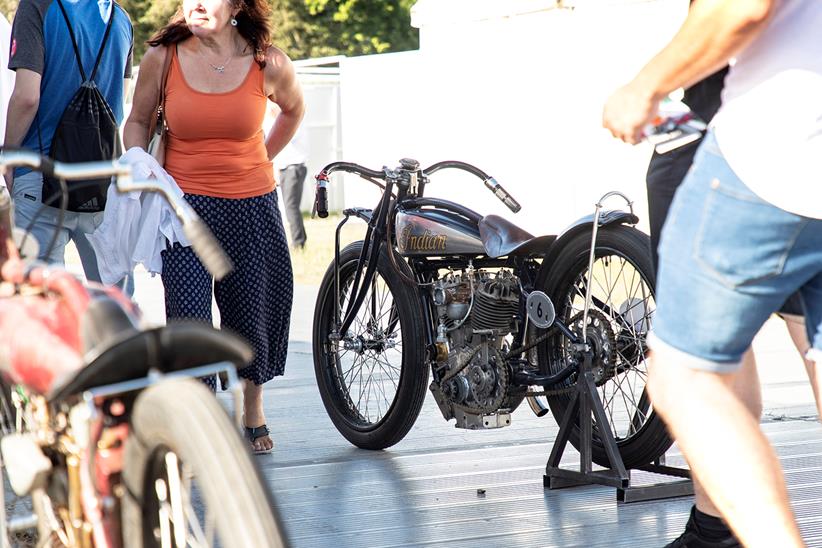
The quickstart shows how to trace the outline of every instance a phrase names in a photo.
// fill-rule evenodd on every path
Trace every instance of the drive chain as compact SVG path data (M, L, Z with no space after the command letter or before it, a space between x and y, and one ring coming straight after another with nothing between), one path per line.
M533 340L528 344L511 350L504 356L506 360L512 357L521 355L545 341L554 336L559 329L555 324L542 335ZM549 397L569 394L577 390L577 384L574 383L569 386L556 389L547 389L535 391L531 390L525 393L526 397L544 396ZM572 316L568 324L571 325L584 315L580 312Z

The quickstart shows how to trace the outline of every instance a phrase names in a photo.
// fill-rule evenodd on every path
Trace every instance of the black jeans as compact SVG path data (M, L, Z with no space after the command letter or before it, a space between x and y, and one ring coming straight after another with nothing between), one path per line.
M282 191L285 211L291 239L291 245L297 247L304 247L307 238L300 208L300 204L303 192L303 187L306 176L307 169L305 164L293 164L288 166L284 169L280 170L280 184Z
M652 254L654 269L658 269L658 246L663 226L677 189L687 174L702 139L673 150L665 154L659 154L654 152L649 164L646 176L646 182L649 212L649 219Z

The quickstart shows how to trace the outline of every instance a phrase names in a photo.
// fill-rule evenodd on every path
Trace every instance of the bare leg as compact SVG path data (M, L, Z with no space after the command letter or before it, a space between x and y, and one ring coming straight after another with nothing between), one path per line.
M807 359L805 356L810 346L808 341L804 318L803 316L799 316L787 314L782 314L783 319L785 320L788 331L800 355L803 359L805 366L813 391L818 412L822 418L822 402L820 402L820 394L822 391L822 375L817 375L816 363Z
M729 376L731 389L754 418L759 422L762 412L762 405L760 384L754 354L750 347L743 357L742 365L739 371ZM717 517L721 517L721 513L709 498L698 479L694 477L695 506L702 512Z
M263 386L255 384L247 380L244 385L244 425L248 427L258 427L266 423L263 406ZM254 451L268 450L273 447L273 442L269 436L264 436L255 440L253 446Z
M666 422L691 466L694 475L704 489L703 498L709 497L741 542L750 547L799 547L803 545L789 502L780 465L771 447L759 428L759 418L755 417L734 390L735 377L693 370L678 362L678 356L673 353L653 353L648 387L656 410Z

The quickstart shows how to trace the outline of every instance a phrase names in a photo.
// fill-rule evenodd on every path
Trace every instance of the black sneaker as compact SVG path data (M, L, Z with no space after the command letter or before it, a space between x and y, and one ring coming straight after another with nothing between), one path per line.
M693 506L684 532L676 539L664 547L667 548L742 548L742 545L736 538L730 530L728 530L728 536L719 540L712 540L706 539L697 522L695 513L697 508Z

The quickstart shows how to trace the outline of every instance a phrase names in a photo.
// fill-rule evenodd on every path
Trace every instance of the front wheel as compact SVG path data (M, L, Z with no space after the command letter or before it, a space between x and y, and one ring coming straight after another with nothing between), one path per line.
M593 368L598 392L625 467L631 468L648 464L664 454L671 445L672 441L662 420L653 410L647 391L647 354L646 339L655 307L654 294L654 277L648 236L634 228L619 225L601 228L598 232L593 270L588 269L591 238L590 232L583 232L572 238L560 252L553 264L543 266L538 285L548 294L555 306L557 317L579 336L585 329L589 341L595 349ZM576 359L568 339L559 334L538 346L539 364L550 373L555 373ZM599 424L594 424L592 447L593 461L603 466L610 464L599 434ZM561 420L571 401L569 393L548 397L548 403L557 421ZM586 327L581 324L587 286L590 282L592 290L592 302ZM580 427L575 426L570 435L570 442L579 449Z
M334 292L334 265L330 266L320 286L314 317L313 350L316 379L326 411L339 432L354 445L367 449L383 449L400 442L413 425L423 404L428 378L427 366L424 359L423 330L416 290L406 284L393 269L384 250L380 254L374 279L365 290L367 294L343 340L335 340L330 336L338 329L335 302L339 304L340 315L344 315L351 296L363 241L350 244L340 254L339 281L339 297Z
M287 545L273 503L244 442L213 394L199 380L181 379L161 382L144 390L137 398L131 416L131 430L126 442L123 472L122 526L124 547L140 548L167 546L219 546L227 548L278 547Z

